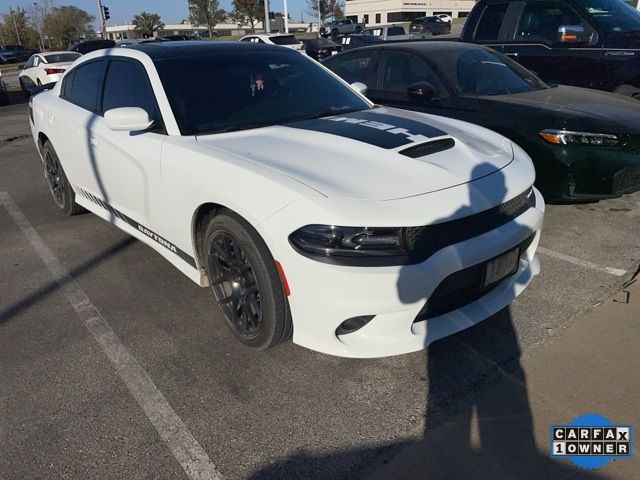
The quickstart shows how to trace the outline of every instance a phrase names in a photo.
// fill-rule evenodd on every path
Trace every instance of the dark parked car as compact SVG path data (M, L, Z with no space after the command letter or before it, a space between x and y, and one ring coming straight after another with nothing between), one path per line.
M27 48L22 45L5 45L0 47L1 50L15 54L15 61L24 61L28 59L32 55L40 51L36 49Z
M537 170L537 184L548 200L557 201L581 199L590 200L618 196L640 189L640 102L615 94L575 87L547 84L517 63L487 47L455 42L404 42L364 47L329 58L323 64L350 83L361 82L368 86L366 95L373 101L379 104L445 116L475 123L501 133L522 147L532 158Z
M371 44L383 42L383 40L379 37L368 35L358 34L349 35L339 36L336 40L337 43L343 47L343 50L347 50Z
M320 61L332 55L334 55L342 51L343 47L326 38L319 37L321 38L305 39L300 40L303 42L306 54L310 57L318 61Z
M70 51L74 51L84 55L93 51L110 48L114 48L116 46L116 42L112 40L91 40L78 43L69 48Z
M640 97L640 15L637 11L622 0L535 0L516 1L496 0L480 0L474 7L464 27L461 37L462 41L488 45L517 61L548 82L586 87Z
M430 16L426 17L420 17L412 20L409 29L409 34L436 35L449 34L451 30L451 24L436 16Z
M175 34L177 35L171 35L163 36L162 38L166 40L175 41L180 41L193 40L194 38L193 36L183 35ZM217 37L218 36L216 32L213 32L213 36Z

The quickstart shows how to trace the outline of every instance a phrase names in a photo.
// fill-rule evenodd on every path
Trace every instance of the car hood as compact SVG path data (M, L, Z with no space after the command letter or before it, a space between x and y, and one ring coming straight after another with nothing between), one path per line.
M196 140L214 148L244 158L293 178L328 197L370 200L389 200L425 194L463 184L488 175L508 165L513 160L513 148L507 139L481 127L450 119L420 113L380 107L369 110L237 132L202 136L198 136ZM400 152L408 148L447 138L455 140L452 147L413 158Z
M508 104L515 104L548 109L560 113L565 112L573 114L583 114L589 117L594 117L622 123L640 118L640 102L632 98L612 93L583 88L566 86L557 86L552 88L514 94L505 95L485 96L486 100Z

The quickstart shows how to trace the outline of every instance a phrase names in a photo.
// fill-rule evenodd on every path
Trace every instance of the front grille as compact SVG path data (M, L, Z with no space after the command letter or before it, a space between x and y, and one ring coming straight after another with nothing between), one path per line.
M535 195L530 187L525 192L502 204L481 212L454 220L431 225L416 227L409 227L404 229L404 239L409 255L408 263L413 264L422 262L439 250L445 247L483 234L501 226L513 220L535 205Z
M640 165L626 167L616 173L613 178L613 193L617 194L620 193L628 193L640 189Z
M477 300L497 287L504 279L487 286L483 286L486 265L491 259L454 273L444 279L429 298L415 319L414 323L436 317L443 314L451 312ZM535 237L535 232L519 245L521 257L531 244Z
M455 140L451 138L437 140L428 142L407 148L398 152L401 154L413 158L418 158L440 152L455 147Z

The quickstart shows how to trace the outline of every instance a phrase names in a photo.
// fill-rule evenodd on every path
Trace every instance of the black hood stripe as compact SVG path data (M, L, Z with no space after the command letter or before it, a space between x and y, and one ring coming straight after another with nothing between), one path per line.
M289 123L285 126L326 133L352 139L383 148L392 149L411 143L427 141L432 138L447 135L444 131L424 123L398 116L376 113L371 110L366 110L340 115Z

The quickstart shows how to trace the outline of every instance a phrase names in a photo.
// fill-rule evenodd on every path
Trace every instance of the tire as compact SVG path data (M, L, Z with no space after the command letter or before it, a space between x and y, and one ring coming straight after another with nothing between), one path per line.
M202 256L213 294L223 313L227 324L238 339L247 346L259 350L268 349L288 339L292 331L292 323L287 300L274 260L266 245L256 230L239 216L227 210L223 210L209 221L205 231Z
M362 32L362 28L360 27L356 27L355 30L355 34L360 34Z
M0 90L0 106L5 106L9 105L10 102L9 97L7 92L3 90Z
M21 77L19 81L20 83L21 91L22 95L26 98L29 98L30 96L30 92L28 88L25 85L24 79Z
M640 100L640 88L638 88L628 84L624 84L619 86L614 89L614 93L622 95L631 97Z
M337 29L333 29L330 34L331 40L334 41L336 40L339 34L339 33Z
M75 193L72 188L61 165L58 157L50 142L46 141L43 147L43 155L45 166L45 174L54 202L61 212L68 216L72 216L84 212L84 208L75 202Z

